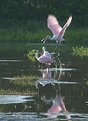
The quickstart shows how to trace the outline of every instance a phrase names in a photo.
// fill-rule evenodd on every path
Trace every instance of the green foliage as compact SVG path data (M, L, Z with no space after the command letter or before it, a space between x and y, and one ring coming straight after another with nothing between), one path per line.
M34 83L33 82L39 79L38 78L37 76L31 76L33 75L27 76L23 75L21 76L14 77L14 82L13 80L9 81L16 86L26 86L24 87L28 86L26 87L30 86L28 87L31 88L29 87L34 85Z
M80 56L81 57L88 56L88 48L86 47L80 46L82 47L74 47L72 48L73 52L73 55Z
M73 28L69 27L65 34L65 37L64 37L67 43L69 43L79 45L84 45L88 44L88 28L84 27L77 28L75 27L76 28L72 27Z
M27 55L28 59L32 61L33 62L37 61L36 60L35 55L36 50L33 49L30 51L29 52Z
M35 76L27 75L29 76L25 75L20 75L22 76L17 76L13 78L15 79L9 80L8 80L7 84L8 82L7 86L4 84L3 88L0 88L0 94L24 94L29 95L30 94L31 95L35 95L36 94L36 90L34 80L35 82L38 78L38 76L33 75Z
M14 25L12 27L8 28L1 28L0 31L0 42L19 42L23 43L21 42L25 43L23 42L28 43L26 42L31 43L39 43L41 42L41 38L42 39L48 35L51 35L52 37L52 33L47 27L47 25L45 25L41 22L40 24L38 21L36 21L32 23L32 21L29 22L20 24L22 25L20 26L19 24L15 25L15 22ZM88 28L86 27L79 27L81 28L72 27L70 26L67 30L64 36L65 42L68 43L72 43L81 45L85 45L88 44Z
M64 19L66 19L71 13L73 16L74 22L72 22L78 26L86 26L88 24L87 20L88 16L87 12L88 10L88 1L86 0L81 1L79 0L0 0L0 19L7 19L5 20L10 19L23 20L27 21L25 20L37 20L41 21L41 20L45 21L48 14L53 14L57 16L60 20L64 21Z
M5 26L3 22L0 29L0 42L28 42L32 43L35 42L39 42L40 44L40 40L48 34L48 29L46 29L47 27L43 22L33 21L26 21L26 24L25 21L21 21L21 24L20 21L15 21L15 23L13 19L11 22L11 20L7 22L5 21L4 20L5 24Z

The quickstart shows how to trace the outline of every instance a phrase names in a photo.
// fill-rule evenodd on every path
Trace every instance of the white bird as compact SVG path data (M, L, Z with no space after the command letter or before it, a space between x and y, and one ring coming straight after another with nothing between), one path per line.
M63 41L65 39L63 37L66 30L69 26L72 20L72 16L69 17L67 21L63 27L63 29L59 24L59 22L58 22L56 17L52 15L48 15L47 22L47 24L48 28L52 31L53 35L52 37L48 35L48 36L41 40L44 44L47 40L54 40L58 43L59 41L59 43Z
M45 47L42 47L43 53L39 58L38 55L38 50L35 54L35 56L37 60L41 63L48 65L52 65L51 64L53 61L51 54L47 51L46 52Z

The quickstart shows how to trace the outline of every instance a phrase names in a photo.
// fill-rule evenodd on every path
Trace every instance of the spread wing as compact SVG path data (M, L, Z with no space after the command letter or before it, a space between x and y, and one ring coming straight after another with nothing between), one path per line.
M55 16L51 15L48 15L47 24L49 25L47 25L50 30L51 30L54 35L57 35L61 32L62 28L59 24Z
M70 16L65 24L62 29L59 35L63 37L64 34L67 28L67 26L68 28L72 20L72 16Z

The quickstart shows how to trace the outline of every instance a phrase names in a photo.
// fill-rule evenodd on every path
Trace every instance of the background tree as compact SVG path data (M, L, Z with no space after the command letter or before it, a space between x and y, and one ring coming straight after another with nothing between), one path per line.
M81 1L79 0L0 0L0 19L10 19L23 20L21 19L25 20L25 21L30 19L31 20L46 20L47 15L49 14L53 14L57 16L61 21L63 17L63 21L64 20L71 14L72 14L74 19L74 23L81 26L85 26L87 25L88 17L88 13L87 15L88 9L88 1L86 0Z

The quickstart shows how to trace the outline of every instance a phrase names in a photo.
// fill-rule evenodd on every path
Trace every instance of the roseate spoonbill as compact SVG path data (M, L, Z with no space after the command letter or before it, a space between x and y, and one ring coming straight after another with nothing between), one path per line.
M41 63L48 65L52 65L51 64L53 61L53 59L51 55L48 51L45 50L45 47L42 47L43 53L39 58L38 55L38 51L36 51L35 56L37 60Z
M72 16L69 17L67 21L63 27L63 29L59 24L59 22L58 22L56 17L52 15L48 15L47 21L47 25L50 30L52 31L53 35L52 37L48 35L48 36L41 40L44 44L47 40L56 40L57 44L59 42L60 43L64 40L63 36L64 36L65 31L67 28L67 26L68 28L72 20Z
M61 112L66 113L66 119L67 117L68 121L72 121L70 120L71 118L69 114L67 114L68 112L63 101L63 97L59 96L57 97L55 97L57 98L53 100L53 105L48 109L47 114L48 112L48 117L51 118L55 118L59 115L57 114Z

